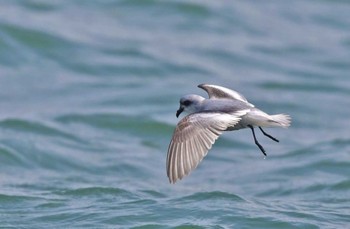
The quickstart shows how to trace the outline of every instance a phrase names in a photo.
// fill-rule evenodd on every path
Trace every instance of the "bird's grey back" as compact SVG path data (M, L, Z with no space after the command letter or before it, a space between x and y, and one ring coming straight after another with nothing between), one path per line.
M236 112L240 110L250 109L253 108L246 103L242 101L230 99L205 99L207 100L203 101L203 110L201 111L209 111L213 112L217 111L218 112L231 113Z

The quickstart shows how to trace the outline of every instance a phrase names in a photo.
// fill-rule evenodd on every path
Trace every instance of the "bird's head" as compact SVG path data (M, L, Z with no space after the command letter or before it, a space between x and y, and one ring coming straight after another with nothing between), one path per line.
M181 97L180 102L180 106L176 113L176 117L180 117L179 116L182 112L191 113L197 112L201 110L201 106L203 101L206 99L201 96L192 94L188 95L184 95L186 96Z

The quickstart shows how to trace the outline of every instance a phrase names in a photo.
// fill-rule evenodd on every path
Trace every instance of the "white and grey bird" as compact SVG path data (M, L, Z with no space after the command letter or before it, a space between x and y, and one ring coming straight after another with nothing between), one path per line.
M278 140L265 132L261 127L282 127L286 128L290 125L291 119L289 115L283 114L270 115L256 108L253 104L249 103L245 97L239 93L230 89L220 86L205 84L200 84L198 87L205 90L209 94L209 99L193 94L183 96L180 100L180 107L176 113L177 118L183 112L189 113L177 125L168 148L166 168L170 183L174 183L190 173L194 169L195 169L206 155L218 137L225 131L239 130L245 128L250 128L252 132L255 143L266 157L265 149L257 140L255 134L254 127L258 127L262 132L266 136L277 142Z

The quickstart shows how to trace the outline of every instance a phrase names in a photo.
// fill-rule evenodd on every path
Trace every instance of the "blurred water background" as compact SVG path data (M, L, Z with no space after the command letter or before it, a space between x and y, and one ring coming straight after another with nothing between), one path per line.
M314 0L277 1L141 0L96 1L74 0L49 1L39 0L0 0L0 227L5 228L291 228L343 228L350 227L350 31L350 2L339 0L330 1ZM289 113L294 120L290 129L266 129L281 142L276 143L258 133L258 138L269 156L265 159L254 143L249 129L226 133L220 138L200 166L186 178L174 185L169 185L165 171L165 161L168 144L177 121L175 116L180 96L191 93L207 96L197 85L201 83L213 83L239 91L258 107L270 113Z

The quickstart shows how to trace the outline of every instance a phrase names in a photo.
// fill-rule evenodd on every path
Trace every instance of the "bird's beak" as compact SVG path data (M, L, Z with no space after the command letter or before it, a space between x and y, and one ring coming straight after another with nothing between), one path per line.
M177 110L176 115L176 117L180 117L179 116L184 110L184 108L180 106L181 107Z

